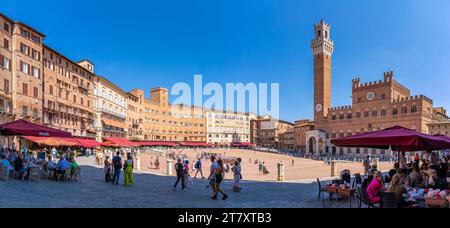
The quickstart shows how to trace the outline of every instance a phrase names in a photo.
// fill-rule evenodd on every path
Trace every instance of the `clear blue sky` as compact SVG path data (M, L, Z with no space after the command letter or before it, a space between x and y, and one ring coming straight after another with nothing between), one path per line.
M74 60L87 58L95 63L97 73L107 77L126 90L138 87L147 91L153 87L161 86L170 88L174 83L185 82L192 83L194 74L202 74L205 82L280 82L281 95L281 118L291 121L303 118L311 118L313 111L313 69L310 42L313 36L313 24L324 17L332 26L332 37L335 43L335 50L333 66L333 106L351 104L351 79L359 75L363 81L372 81L381 79L384 71L395 70L397 80L411 89L413 94L424 94L434 99L435 106L450 108L449 90L450 76L450 0L376 0L348 0L344 1L328 0L301 1L297 0L131 0L82 0L72 1L50 0L31 1L27 0L2 0L0 11L14 19L22 21L36 28L48 36L44 42Z

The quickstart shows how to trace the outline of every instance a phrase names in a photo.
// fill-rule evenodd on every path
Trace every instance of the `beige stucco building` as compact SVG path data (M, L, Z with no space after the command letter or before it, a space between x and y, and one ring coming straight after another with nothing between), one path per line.
M126 123L127 117L127 93L118 86L101 76L96 75L94 78L94 94L93 98L94 110L96 113L95 125L97 134L97 140L101 140L103 138L127 138L127 132L126 134L127 127ZM87 68L90 68L88 63Z
M218 145L230 145L230 143L245 142L251 142L250 131L250 122L258 117L255 114L251 113L229 112L225 111L216 111L210 110L206 112L206 133L207 143Z

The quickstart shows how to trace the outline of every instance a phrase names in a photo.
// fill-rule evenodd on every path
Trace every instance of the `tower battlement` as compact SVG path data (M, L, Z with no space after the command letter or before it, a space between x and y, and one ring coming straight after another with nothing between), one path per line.
M423 100L432 104L433 104L433 100L430 98L426 96L422 95L414 95L416 96L411 96L398 99L395 99L391 102L394 103L400 103L410 101L414 101Z
M348 106L339 106L330 108L330 111L335 111L333 112L338 111L349 111L353 108L352 107L351 105L346 105Z

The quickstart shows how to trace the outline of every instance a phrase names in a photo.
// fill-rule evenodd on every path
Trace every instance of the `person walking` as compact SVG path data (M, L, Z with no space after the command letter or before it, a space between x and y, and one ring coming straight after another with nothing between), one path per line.
M112 178L111 180L111 164L109 156L108 155L105 159L104 164L105 180L107 183L111 182Z
M217 161L218 167L215 171L214 174L216 178L215 189L214 194L212 198L213 200L217 200L218 193L221 193L223 196L223 198L221 199L225 200L229 197L228 196L220 187L221 184L223 180L224 169L224 165L222 160L220 159Z
M134 184L134 178L133 174L134 164L131 154L127 154L127 159L124 164L124 184L127 188L127 186L132 187Z
M208 177L209 183L210 184L205 187L211 187L214 195L215 190L216 176L214 174L215 171L218 167L218 163L216 161L216 157L213 155L211 156L210 157L211 164L210 169L210 175Z
M182 191L183 190L186 188L185 183L185 177L183 171L183 166L182 159L178 157L177 162L175 165L175 168L177 176L177 179L173 187L173 191L176 191L178 184L181 180L182 187Z
M112 161L113 163L114 172L113 177L112 184L118 185L120 176L120 174L122 167L122 160L120 156L120 152L119 150L116 154L116 156L114 156Z
M196 175L195 173L194 179L196 179L199 172L201 175L202 179L205 179L202 171L202 163L200 158L199 157L196 163L195 162Z
M241 167L240 162L241 164L241 160L239 157L236 162L235 160L234 168L233 166L232 170L234 175L234 180L233 191L236 192L240 192L241 190L240 184L240 180L242 179L241 171Z

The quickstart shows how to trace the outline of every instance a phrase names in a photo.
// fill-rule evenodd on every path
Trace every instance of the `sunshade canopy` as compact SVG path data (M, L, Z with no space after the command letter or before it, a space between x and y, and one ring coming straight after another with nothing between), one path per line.
M107 142L111 142L113 145L121 147L134 147L138 146L138 145L124 138L105 138L106 143Z
M18 120L16 121L0 125L0 135L10 135L27 136L48 137L72 137L71 133L67 132L41 125L36 124L23 120Z
M424 151L437 150L450 149L450 141L440 136L432 136L399 126L388 128L383 130L365 133L343 138L331 140L331 143L340 147L359 147L372 148L387 149L390 147L395 151Z
M233 147L255 147L255 144L247 142L236 142L229 144Z
M71 138L67 138L49 137L45 137L27 136L22 137L30 141L38 144L42 146L79 146L79 144L72 139Z

